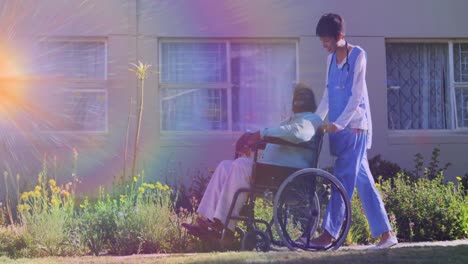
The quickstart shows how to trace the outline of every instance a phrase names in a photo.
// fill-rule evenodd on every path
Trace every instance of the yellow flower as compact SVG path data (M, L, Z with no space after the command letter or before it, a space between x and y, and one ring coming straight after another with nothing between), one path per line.
M158 181L156 184L156 188L159 190L163 190L164 188L162 184Z
M26 200L29 198L29 193L28 192L24 192L21 196L21 200L25 201Z
M134 182L137 182L138 178L137 180L137 177L134 176L133 179Z
M64 191L63 194L66 198L68 198L70 194L68 191Z
M138 190L139 193L142 194L145 192L145 188L143 187L139 187Z
M459 176L456 177L457 181L461 181L463 179Z
M18 211L21 212L28 211L32 208L27 204L22 204L18 206Z
M59 202L55 197L51 199L51 204L55 206L56 206L60 203Z
M41 197L41 195L40 191L35 190L33 193L33 196L37 198Z
M37 192L41 191L41 187L39 186L35 186L35 193L37 190Z
M169 191L170 189L171 188L167 185L164 185L164 191Z
M378 189L379 188L382 186L378 183L375 183L375 185Z
M49 185L52 187L55 187L56 185L56 181L54 179L50 179L49 181Z
M61 191L60 187L55 187L51 190L55 193L60 193Z
M85 208L85 205L81 204L78 206L81 208Z
M151 189L155 189L155 188L154 184L143 183L142 186L142 187Z

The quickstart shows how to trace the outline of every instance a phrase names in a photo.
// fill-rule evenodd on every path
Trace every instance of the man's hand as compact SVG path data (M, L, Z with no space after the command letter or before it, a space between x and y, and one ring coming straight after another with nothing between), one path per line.
M255 144L257 142L260 140L260 131L252 133L250 132L245 133L237 140L236 145L236 152L240 155L248 156L250 155L251 149Z
M260 131L256 131L256 132L250 134L250 136L248 142L249 146L252 147L261 139Z
M336 132L340 129L333 123L329 123L324 125L323 125L319 127L320 130L325 133L331 133Z

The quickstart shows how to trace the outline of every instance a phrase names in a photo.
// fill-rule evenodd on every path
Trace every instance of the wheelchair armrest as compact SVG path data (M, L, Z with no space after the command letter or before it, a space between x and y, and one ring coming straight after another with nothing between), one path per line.
M264 149L266 145L266 144L271 143L269 144L283 145L301 148L310 148L308 145L304 144L306 142L295 144L297 143L292 143L288 141L284 140L280 138L274 137L266 136L255 144L258 149Z
M318 130L313 139L315 141L311 145L311 141L306 142L302 142L297 144L275 137L265 136L260 140L256 142L253 149L254 153L254 163L257 163L258 154L260 149L265 149L266 145L269 144L283 145L288 146L312 150L316 152L316 157L314 163L316 167L318 164L318 156L320 152L322 144L323 135L325 134Z

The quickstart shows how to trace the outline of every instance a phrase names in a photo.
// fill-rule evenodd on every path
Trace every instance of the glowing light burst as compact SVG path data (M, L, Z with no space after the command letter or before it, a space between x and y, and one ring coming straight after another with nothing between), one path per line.
M22 174L23 178L35 179L45 157L51 174L70 180L73 172L73 148L78 150L78 177L84 177L82 190L91 187L95 189L101 184L109 183L122 172L128 118L134 132L136 105L132 105L132 116L128 113L130 96L136 93L136 87L130 86L124 76L128 71L128 58L137 54L132 43L141 39L132 32L134 17L129 17L135 9L134 1L102 0L65 1L61 0L2 0L0 4L0 172L8 169L10 175ZM210 9L213 2L218 19L222 19L231 9L242 8L231 1L229 5L221 1L204 2L200 7L196 1L179 1L179 7L184 13L186 24L194 23L211 35L221 34L223 29L209 23L198 14ZM192 157L172 157L170 153L163 153L157 144L156 135L142 132L139 151L140 165L156 166L154 160L164 161L169 160L161 169L168 175L180 174L171 170L179 165L175 163ZM173 5L172 1L160 1L144 0L137 12L138 22L153 23L155 16L166 16L163 11ZM101 38L107 41L111 50L100 53L100 45L76 45L76 40ZM102 69L102 63L106 64L106 69L88 73L82 62L75 63L71 56L82 57L90 69ZM106 126L96 125L88 121L91 115L98 121L105 117ZM98 82L88 82L83 86L77 84L83 77L90 76ZM99 133L88 133L84 130L99 130ZM77 106L87 111L75 111ZM57 44L57 39L68 43ZM155 63L143 57L144 62ZM0 183L0 198L3 187ZM100 115L102 109L108 112ZM172 23L169 17L166 23ZM146 38L141 38L143 45ZM114 97L108 97L112 92ZM67 42L69 38L75 39Z
M17 61L17 57L14 52L4 46L0 46L0 120L10 117L17 112L19 107L21 107L24 103L24 95L25 91L24 75L21 71L21 67Z
M122 166L123 144L124 140L121 133L113 133L112 135L85 133L95 129L106 132L107 125L99 125L96 129L90 117L109 123L102 111L107 111L107 92L105 71L94 73L82 68L83 61L75 58L84 58L90 69L100 69L104 63L113 64L102 56L108 52L100 52L101 44L93 45L73 40L62 45L43 46L51 40L71 38L76 39L85 39L89 36L102 35L105 39L112 29L127 26L128 20L122 19L122 26L114 19L111 25L106 19L102 22L102 14L106 14L106 4L94 1L72 1L50 0L46 1L26 0L8 0L0 3L0 171L10 171L10 175L22 174L23 178L34 179L38 173L44 158L51 171L68 180L73 172L73 149L77 148L81 154L82 146L92 149L93 155L80 155L78 173L80 177L98 175L103 171L114 173ZM98 80L89 87L77 83L83 76ZM94 185L110 181L89 177L90 181L82 181L88 185ZM122 71L127 71L128 61L113 68L122 67ZM120 10L128 10L128 6L122 6ZM67 51L76 55L71 59ZM0 198L4 188L0 185ZM116 7L121 4L110 1ZM123 0L121 5L127 5Z

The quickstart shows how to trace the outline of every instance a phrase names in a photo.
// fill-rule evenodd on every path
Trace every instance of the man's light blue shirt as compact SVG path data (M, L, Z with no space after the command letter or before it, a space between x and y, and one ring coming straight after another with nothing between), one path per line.
M323 124L322 119L317 115L311 112L294 113L289 119L282 122L279 126L267 128L260 130L261 137L268 136L280 138L295 144L311 140L319 126ZM289 146L284 146L272 144L268 144L259 159L259 163L263 163L298 168L306 168L310 167L315 155L311 150L301 148L297 148Z

